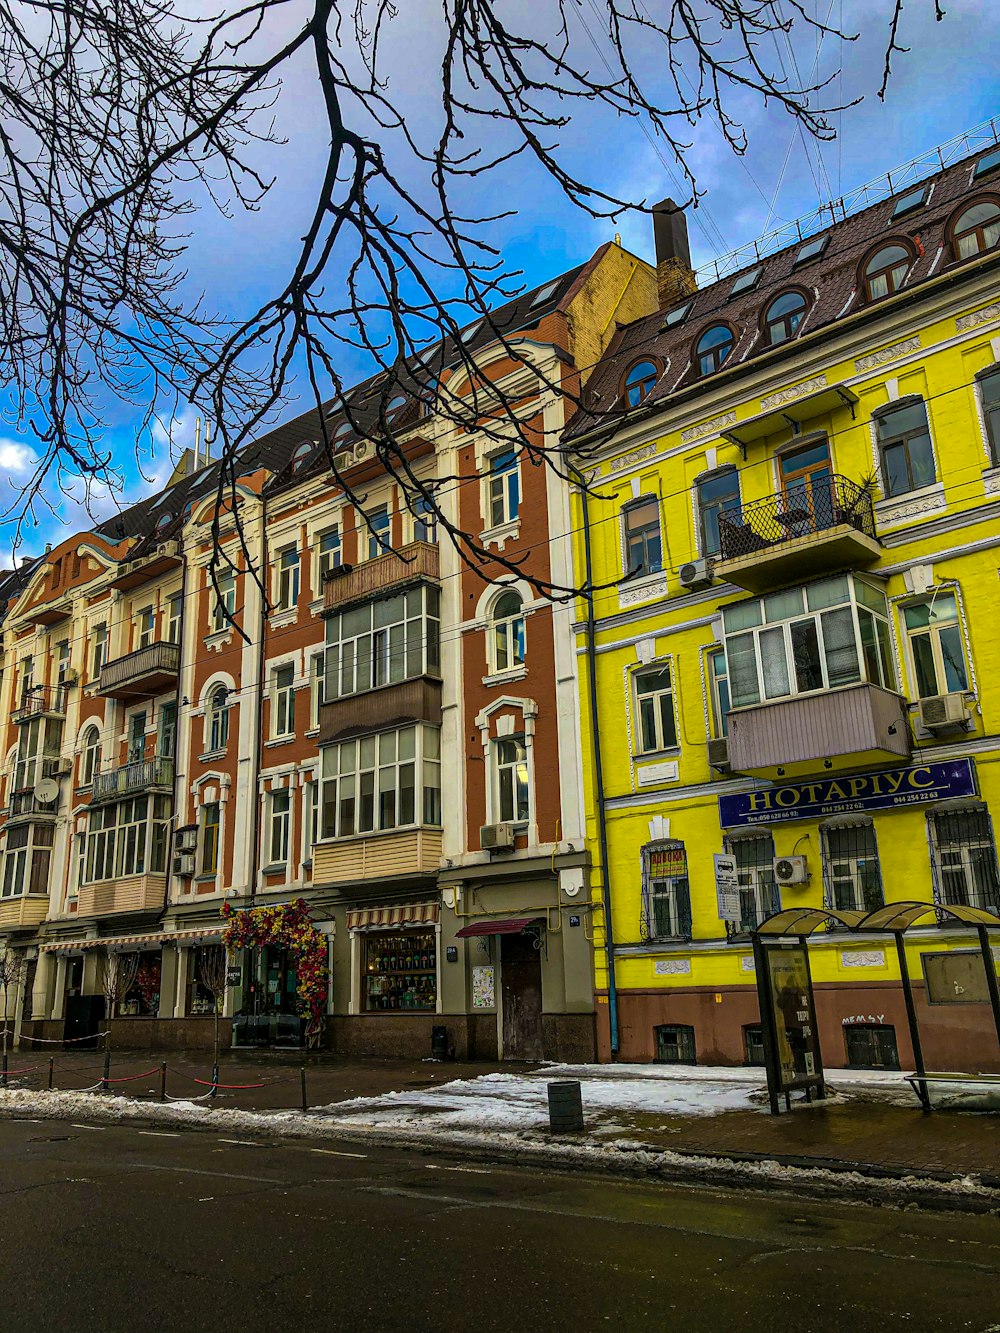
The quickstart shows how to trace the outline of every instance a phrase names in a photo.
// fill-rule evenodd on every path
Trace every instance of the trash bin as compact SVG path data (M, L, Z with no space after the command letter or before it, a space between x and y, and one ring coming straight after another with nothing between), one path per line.
M584 1127L581 1086L580 1081L568 1080L547 1083L550 1131L556 1133L582 1131Z
M433 1025L432 1030L431 1055L433 1059L444 1061L448 1059L449 1051L448 1033L445 1025Z

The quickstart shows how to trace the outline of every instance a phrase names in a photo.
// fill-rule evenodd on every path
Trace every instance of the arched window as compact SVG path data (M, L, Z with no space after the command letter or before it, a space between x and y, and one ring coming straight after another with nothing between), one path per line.
M292 456L291 465L293 471L297 471L302 467L314 448L313 442L309 441L303 441L295 450Z
M699 339L696 346L696 357L699 374L705 377L722 367L730 354L735 343L734 333L728 325L716 325L707 330Z
M996 247L1000 238L1000 207L993 200L978 203L965 210L956 220L952 229L953 247L956 259L967 259Z
M624 382L624 393L627 407L634 407L640 404L649 394L655 385L659 372L654 362L647 360L636 363L628 370Z
M492 608L490 633L491 651L491 669L497 673L514 670L524 665L526 646L525 621L522 598L515 590L506 590L498 596Z
M876 300L898 291L906 277L911 263L911 256L909 251L901 245L895 244L881 248L867 262L864 269L864 280L867 300Z
M99 768L101 760L101 752L100 733L97 726L93 725L86 729L83 734L81 748L80 778L82 787L92 785L95 774Z
M799 291L789 291L777 297L768 307L765 314L766 333L769 344L773 346L791 339L797 331L806 310L806 299Z
M208 713L209 721L209 752L225 751L228 743L229 727L229 691L223 684L213 688L210 696Z
M386 416L390 416L398 412L406 405L407 399L406 395L402 393L397 393L392 396L386 406L385 410Z

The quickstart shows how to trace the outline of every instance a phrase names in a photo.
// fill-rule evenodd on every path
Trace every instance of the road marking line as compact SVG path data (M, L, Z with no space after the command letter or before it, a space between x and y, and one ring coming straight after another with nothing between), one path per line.
M11 1123L18 1123L41 1124L46 1122L38 1119L26 1118L19 1118L11 1117Z
M84 1124L79 1124L75 1122L71 1122L71 1127L99 1132L103 1132L105 1127L101 1126L95 1126Z
M350 1158L366 1159L368 1154L357 1153L319 1148L311 1148L310 1151L314 1153Z
M180 1135L176 1133L160 1131L138 1131L138 1134L144 1136L167 1137L179 1137Z
M239 1140L224 1138L219 1138L218 1142L229 1144L244 1146L260 1147L261 1145L256 1141Z
M144 1170L163 1171L181 1174L190 1174L229 1180L276 1186L287 1185L291 1182L241 1174L220 1172L180 1165L175 1166L155 1163L138 1162L130 1165L129 1170Z
M477 1174L493 1174L492 1170L481 1168L474 1168L458 1166L446 1166L425 1164L426 1169L438 1170L462 1173Z

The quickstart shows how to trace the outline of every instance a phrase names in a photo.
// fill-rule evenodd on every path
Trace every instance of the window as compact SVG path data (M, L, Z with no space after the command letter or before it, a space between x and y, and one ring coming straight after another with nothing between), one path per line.
M527 753L523 734L494 739L492 746L494 789L494 812L497 822L527 823L530 817L530 797Z
M310 692L310 729L318 728L320 723L320 708L324 701L325 655L323 651L310 653L309 660Z
M762 266L758 265L746 271L737 277L730 291L730 296L734 296L752 289L758 282L762 273Z
M50 860L55 831L54 825L21 825L8 830L6 837L3 876L0 882L0 898L18 897L25 893L42 896L48 894Z
M751 1066L765 1066L765 1058L763 1032L762 1026L758 1024L747 1024L743 1026L744 1056L744 1064Z
M275 669L272 678L272 737L277 738L295 734L295 706L294 667L289 665Z
M990 448L991 460L994 466L1000 464L1000 366L994 366L977 374L976 378L979 390L982 412Z
M752 601L731 604L723 609L729 689L733 708L843 686L865 680L890 690L895 689L887 608L882 591L857 576L842 575L800 587L781 590Z
M910 252L899 244L884 247L868 260L864 269L864 281L867 300L876 300L898 291L907 276L911 261Z
M318 837L318 817L319 813L318 786L317 781L308 781L303 788L303 861L311 861L313 847Z
M646 360L633 365L628 371L624 380L624 393L627 406L631 408L639 405L649 394L655 386L659 373L657 366L654 362Z
M533 298L528 307L529 311L534 309L552 297L562 279L556 279L543 287Z
M739 475L735 469L729 469L701 479L697 483L697 498L701 536L702 555L716 555L721 549L721 538L719 528L719 512L740 510L740 492Z
M92 633L92 679L97 679L107 658L108 644L108 630L106 622L101 622L94 626Z
M708 665L712 704L713 735L717 738L728 736L728 716L730 709L729 687L725 654L724 650L714 650L709 655Z
M295 450L290 461L291 471L298 471L302 469L310 455L316 446L313 441L303 441Z
M146 712L144 710L132 714L129 720L128 733L128 763L139 762L144 758L145 747Z
M695 1029L689 1025L659 1025L654 1028L656 1047L656 1062L696 1065Z
M180 643L180 636L181 618L183 601L182 594L177 593L169 597L167 608L166 633L166 642L176 644Z
M285 865L288 860L290 812L290 793L286 788L270 791L269 798L269 825L268 840L269 864L274 866Z
M900 1066L894 1026L885 1024L861 1023L843 1026L847 1067L899 1070Z
M729 839L727 848L736 858L739 887L740 921L729 924L730 934L746 934L753 931L769 916L780 910L780 894L772 872L775 855L773 837L769 834Z
M693 302L689 301L683 305L675 308L666 314L663 321L662 328L664 331L679 325L685 320L691 309Z
M706 331L698 340L695 355L699 375L707 376L722 367L734 347L735 339L733 331L726 325L717 325Z
M662 571L662 547L658 498L654 496L645 496L625 506L623 510L623 521L625 552L625 576L654 574Z
M648 938L691 938L691 914L686 851L683 842L672 840L648 845L642 849L642 885L643 907L642 934Z
M639 672L634 676L639 750L644 753L673 748L677 745L671 674L669 664L656 669Z
M160 706L157 733L157 755L162 758L173 759L175 755L176 743L177 715L177 704L173 701Z
M513 670L523 666L525 662L526 631L522 599L516 591L505 591L498 596L492 610L490 634L491 652L491 669L497 673Z
M137 636L137 648L141 649L149 646L154 641L155 627L155 612L152 604L140 609L137 615L137 624L136 628Z
M31 825L24 825L7 830L6 836L3 877L0 887L0 897L5 899L22 896L24 890L30 832Z
M201 845L200 874L207 875L216 875L218 868L218 860L220 837L220 804L214 801L201 807L201 820L200 841Z
M390 515L387 507L383 507L368 515L368 559L374 559L391 549L390 528Z
M96 726L91 726L83 733L80 772L81 785L88 786L92 784L95 773L99 771L101 759L101 749L100 732Z
M34 688L34 664L33 657L27 656L21 661L20 688L20 702L22 707Z
M889 219L893 221L919 208L926 202L928 187L924 185L909 191L896 199Z
M828 233L810 240L800 247L795 256L793 267L797 267L821 255L827 247L830 237Z
M287 547L277 552L277 605L279 610L293 609L297 605L300 589L300 559L298 550L294 547Z
M904 606L903 615L914 678L919 698L928 698L952 692L964 692L969 688L956 595L951 592L939 592L931 600Z
M172 800L166 796L141 796L114 804L90 807L83 876L87 883L146 873L164 874L166 866L166 852Z
M208 585L213 604L212 621L213 632L221 632L231 623L235 610L235 576L231 570L222 570L217 572L214 586L210 573Z
M791 291L778 296L767 308L764 319L768 343L773 346L789 340L793 337L802 321L807 305L805 297L799 291Z
M436 515L433 505L426 497L419 496L412 502L413 532L413 539L417 541L436 542Z
M967 259L996 247L1000 238L1000 207L994 201L985 201L974 205L962 213L953 225L952 234L955 257L959 259Z
M319 577L321 582L335 569L339 568L342 563L342 541L339 526L334 526L319 535L318 542L318 565Z
M60 640L55 646L56 668L56 682L59 687L65 686L67 674L70 669L70 640Z
M320 820L323 838L349 838L372 832L419 825L440 826L440 733L435 727L416 725L342 742L322 748L321 805Z
M391 596L368 602L333 615L326 622L326 648L324 698L325 702L421 676L439 674L439 591L430 585L419 585Z
M516 450L510 449L491 455L488 461L488 510L490 527L495 528L516 520L519 515L520 484Z
M209 701L208 748L210 752L221 752L227 748L229 735L229 690L223 685L219 685L212 690Z
M983 155L977 162L973 170L972 179L978 179L1000 166L1000 147L994 147Z
M887 496L896 496L933 484L937 478L925 405L922 399L910 399L876 413L876 425L885 487Z
M938 892L942 903L984 908L995 913L1000 911L1000 884L992 823L987 809L971 807L963 810L938 813L930 816Z
M884 898L874 825L866 821L844 825L829 826L822 831L824 877L826 882L826 896L828 905L836 910L872 911L884 905Z

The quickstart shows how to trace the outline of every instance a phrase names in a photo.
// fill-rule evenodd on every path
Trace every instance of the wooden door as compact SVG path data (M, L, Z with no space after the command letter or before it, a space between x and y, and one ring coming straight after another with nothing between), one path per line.
M542 1032L541 959L535 934L501 935L500 957L502 1032L502 1058L506 1060L534 1061L543 1059Z
M834 502L829 445L826 439L820 439L798 449L782 454L779 460L786 528L798 517L800 529L789 534L796 535L829 527L834 523Z

